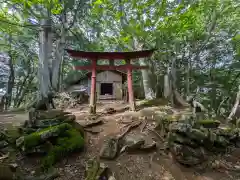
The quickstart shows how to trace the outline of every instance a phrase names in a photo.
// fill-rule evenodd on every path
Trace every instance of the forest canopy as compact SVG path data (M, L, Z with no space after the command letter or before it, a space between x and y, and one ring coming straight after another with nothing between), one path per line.
M143 93L135 93L136 97L150 99L158 97L170 98L174 95L185 98L192 95L199 99L209 109L218 114L222 112L229 112L234 104L240 83L240 2L232 0L187 0L183 1L175 0L144 0L134 0L130 1L122 0L115 1L105 0L71 0L67 1L57 0L10 0L6 1L2 0L0 4L0 64L1 92L5 92L7 99L5 109L24 107L39 94L45 98L50 91L60 92L68 85L70 80L82 76L85 72L72 70L72 60L63 49L68 48L86 51L130 51L156 48L157 50L151 58L139 60L133 63L150 66L149 70L134 71L134 87L141 88ZM88 64L87 60L83 59L78 64ZM123 59L120 63L125 63Z

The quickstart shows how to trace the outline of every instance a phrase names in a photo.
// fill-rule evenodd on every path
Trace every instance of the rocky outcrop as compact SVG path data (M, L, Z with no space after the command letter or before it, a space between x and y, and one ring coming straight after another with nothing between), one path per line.
M61 158L75 151L83 148L84 144L84 132L83 127L79 124L75 122L76 117L68 112L64 112L60 110L52 110L48 111L41 111L37 112L33 123L25 123L20 131L24 134L16 140L16 147L26 155L36 153L40 153L45 155L42 161L42 167L44 171L48 169Z
M235 128L225 127L220 126L220 121L208 119L204 120L197 120L192 116L187 116L183 116L177 120L169 118L162 118L159 122L159 126L157 126L157 130L160 130L164 132L168 142L168 147L174 158L180 163L184 165L193 166L201 163L208 159L209 153L219 153L225 152L229 145L237 145L240 140L240 133L239 128Z

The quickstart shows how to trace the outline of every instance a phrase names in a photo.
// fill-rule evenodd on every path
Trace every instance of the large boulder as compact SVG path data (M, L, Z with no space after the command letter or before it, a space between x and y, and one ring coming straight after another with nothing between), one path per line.
M130 152L140 150L150 150L156 147L156 143L152 138L142 134L138 133L136 134L129 134L124 137L122 141L121 146L122 146L120 152L125 152L123 151Z
M145 143L144 136L140 134L130 134L126 136L125 137L123 140L123 144L124 144L121 150L121 152L126 151L131 151L141 149L141 148L144 144Z
M189 146L184 145L175 143L172 143L170 147L170 150L174 158L181 164L189 166L194 166L203 162L207 159L207 155L205 150L203 147L193 148Z
M49 169L52 165L65 156L73 152L83 149L84 145L84 139L77 129L71 128L69 129L68 129L64 132L63 136L57 138L55 142L52 146L50 150L48 152L47 156L43 159L42 163L42 167L45 171L45 169Z
M8 147L8 142L4 141L6 140L1 140L3 141L0 141L0 149L5 148L7 145Z
M9 180L20 179L24 179L23 176L22 172L20 170L16 164L0 163L0 179L3 180Z
M46 142L49 139L56 138L62 134L67 130L71 129L73 127L70 125L65 123L63 124L62 124L44 129L38 132L35 132L26 136L23 136L17 139L16 142L16 146L20 148L24 151L30 149L39 145Z
M117 156L118 150L118 139L115 137L109 137L109 138L105 140L100 151L100 158L112 160L113 159Z

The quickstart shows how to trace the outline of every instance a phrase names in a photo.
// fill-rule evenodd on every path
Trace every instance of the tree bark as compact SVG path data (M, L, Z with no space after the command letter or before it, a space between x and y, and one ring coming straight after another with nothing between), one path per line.
M45 19L41 20L41 30L39 34L40 38L39 43L40 41L39 52L39 82L40 88L39 86L40 91L40 95L39 99L45 99L46 101L47 102L48 96L51 90L50 73L49 69L52 50L52 38L51 25L51 21L50 17L47 19ZM48 108L49 106L48 102L47 104Z
M25 87L26 89L26 84L29 77L29 73L28 72L27 76L24 77L23 81L19 84L18 85L15 99L14 100L14 107L17 107L17 104L20 104L17 102L19 102L21 95L24 89Z
M186 74L186 83L185 81L186 85L186 96L187 98L190 94L190 77L191 63L191 59L189 58L187 59Z
M28 81L26 82L24 87L19 95L18 101L16 103L16 107L19 107L24 100L24 98L28 92L27 93L28 89L28 88L31 84L34 78L34 76L30 76L32 77L28 78Z
M9 55L10 56L9 63L10 73L8 82L7 87L7 91L5 105L5 110L6 110L11 106L12 96L12 91L13 89L15 76L13 62L13 58L14 58L12 53L10 50Z
M239 106L240 98L240 86L239 84L238 91L236 98L235 103L232 109L230 114L229 115L227 119L230 120L231 120L236 113L237 110Z
M60 74L62 69L62 65L64 54L65 37L66 35L66 25L67 21L66 18L66 13L63 13L62 18L62 24L60 38L57 42L56 46L55 55L55 59L53 60L52 69L52 78L51 76L52 82L52 87L55 91L59 91L60 85L60 79L61 75Z
M142 70L141 71L142 75L143 85L144 90L145 98L146 99L150 100L155 98L155 94L151 86L149 75L149 74L148 70L144 69ZM141 58L140 60L139 58L139 64L142 66L147 66L147 63L145 59Z
M145 98L145 99L150 100L155 98L155 94L151 86L149 75L149 73L148 69L143 69L142 71L141 69L143 83ZM134 49L137 50L142 50L143 48L143 44L138 42L138 41L135 37L134 40ZM139 60L139 64L142 66L147 66L148 64L144 58L140 58Z
M169 77L170 73L170 69L168 68L167 72L164 76L164 98L167 99L168 99L171 93L170 86L169 82L170 84Z
M173 105L188 106L188 105L184 100L180 94L177 90L176 82L177 78L176 73L176 67L175 69L176 59L174 58L172 59L171 72L171 85L172 95L171 93L172 97L171 100Z

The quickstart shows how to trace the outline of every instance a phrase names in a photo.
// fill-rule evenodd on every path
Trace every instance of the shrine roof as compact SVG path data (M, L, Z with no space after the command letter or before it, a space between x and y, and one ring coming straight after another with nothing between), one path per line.
M127 52L93 52L79 51L68 49L66 49L66 50L71 57L78 58L96 59L104 59L115 60L132 59L142 58L149 57L152 55L155 50L156 49L148 50L137 51Z

